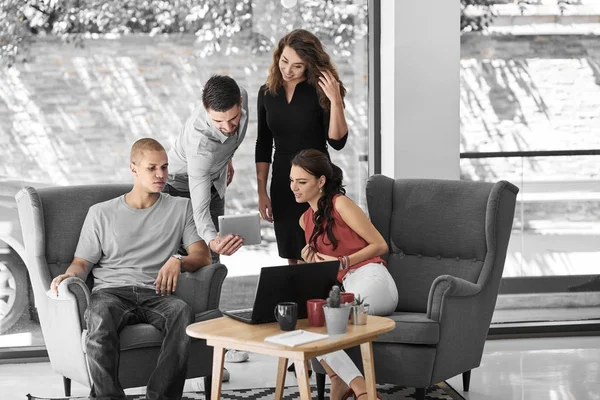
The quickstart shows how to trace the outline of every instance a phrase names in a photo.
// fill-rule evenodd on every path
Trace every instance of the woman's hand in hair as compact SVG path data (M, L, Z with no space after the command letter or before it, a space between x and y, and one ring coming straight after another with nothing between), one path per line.
M338 261L338 258L336 257L323 254L323 253L318 252L316 253L315 254L315 262L337 261Z
M315 252L310 245L306 245L302 250L301 252L301 256L304 261L308 263L319 262L319 261L315 259Z
M320 71L322 75L319 79L319 85L325 94L332 104L342 105L342 99L340 91L340 84L334 76L330 71L324 70L325 71Z

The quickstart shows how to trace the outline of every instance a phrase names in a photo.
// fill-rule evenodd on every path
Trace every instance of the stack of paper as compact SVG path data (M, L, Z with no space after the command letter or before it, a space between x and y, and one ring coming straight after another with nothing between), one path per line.
M303 330L294 330L286 333L270 336L263 339L267 342L293 347L307 343L320 340L330 337L326 334L315 333Z

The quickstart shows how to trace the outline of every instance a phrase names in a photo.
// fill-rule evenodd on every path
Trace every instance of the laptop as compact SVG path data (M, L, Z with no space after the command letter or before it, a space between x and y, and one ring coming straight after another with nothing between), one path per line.
M255 324L267 323L276 321L274 314L275 306L281 302L296 302L298 306L298 319L307 318L307 311L306 302L310 299L323 299L327 298L330 290L337 281L336 279L339 267L339 260L326 262L290 265L261 268L256 291L253 308L245 309L224 311L223 314L246 323Z

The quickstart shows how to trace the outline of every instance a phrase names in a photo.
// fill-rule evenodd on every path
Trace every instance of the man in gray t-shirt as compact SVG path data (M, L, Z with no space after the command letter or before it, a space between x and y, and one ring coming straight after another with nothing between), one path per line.
M153 205L147 208L139 209L127 204L125 195L95 205L90 208L83 226L74 256L86 260L93 265L94 286L93 291L110 287L133 286L155 289L154 282L164 264L176 253L182 242L185 248L201 240L195 229L190 201L181 197L173 197L160 192L158 197ZM179 265L176 259L173 263Z
M56 277L51 284L51 291L58 296L59 283L70 276L85 280L90 271L94 276L94 286L85 315L88 332L85 341L88 366L92 381L92 398L126 399L118 378L119 333L125 325L142 322L150 324L165 334L159 359L147 387L147 398L181 398L186 375L190 339L185 332L186 327L193 322L192 310L187 303L173 295L181 271L194 271L211 263L210 253L206 244L196 232L190 200L161 193L168 175L168 160L166 150L155 139L139 139L132 147L130 168L134 178L133 189L123 196L91 206L83 226L73 260L65 273ZM183 244L187 252L186 256L179 255L177 250Z

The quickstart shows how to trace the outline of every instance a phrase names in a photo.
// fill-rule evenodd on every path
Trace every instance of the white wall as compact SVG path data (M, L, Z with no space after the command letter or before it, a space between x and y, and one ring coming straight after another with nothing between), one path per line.
M460 5L458 1L444 0L430 0L408 1L381 0L381 170L383 174L397 178L422 178L459 179L459 150L460 132L459 128L460 60Z

